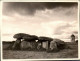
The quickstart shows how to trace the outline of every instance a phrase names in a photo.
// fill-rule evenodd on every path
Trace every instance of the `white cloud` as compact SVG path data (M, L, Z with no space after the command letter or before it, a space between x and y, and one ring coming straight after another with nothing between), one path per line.
M64 8L64 10L61 6L60 8L53 9L51 10L47 10L47 9L43 11L39 10L41 11L36 11L35 15L34 16L30 16L26 15L26 16L21 15L16 12L11 15L12 16L7 16L3 15L3 19L2 32L4 34L9 34L9 36L1 36L3 37L2 40L13 40L13 37L12 36L17 33L22 33L20 32L24 33L33 34L39 36L46 36L54 38L67 39L68 39L73 32L74 31L79 31L76 29L78 29L77 14L77 9L73 8ZM71 12L70 15L68 15L69 13L67 12ZM68 13L67 15L65 14ZM57 10L59 11L56 11Z

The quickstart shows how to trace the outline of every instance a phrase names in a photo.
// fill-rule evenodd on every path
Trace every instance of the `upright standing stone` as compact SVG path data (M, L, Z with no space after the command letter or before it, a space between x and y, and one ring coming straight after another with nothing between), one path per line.
M46 41L46 50L49 51L50 47L50 41Z
M12 49L19 50L20 48L21 40L19 39L17 39L14 43L12 47Z
M73 33L71 36L71 42L75 42L75 35Z
M48 41L46 41L46 52L48 49Z
M21 50L25 50L31 48L31 46L30 42L24 41L22 41L21 44Z

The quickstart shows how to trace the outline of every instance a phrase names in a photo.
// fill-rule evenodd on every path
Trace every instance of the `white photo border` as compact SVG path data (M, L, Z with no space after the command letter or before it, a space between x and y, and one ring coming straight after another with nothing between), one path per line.
M0 6L1 10L0 11L0 18L1 16L0 20L2 20L2 3L5 2L78 2L78 28L80 27L79 23L80 24L79 20L80 18L79 19L80 14L79 16L80 11L79 13L80 9L80 4L79 0L2 0L1 2L0 0L1 5ZM2 52L3 54L2 47L2 39L0 43L1 43L1 60L4 61L16 61L14 60L18 61L27 60L27 61L38 60L79 60L80 58L80 51L79 53L80 49L79 47L80 45L79 46L80 42L79 40L80 40L79 36L80 38L80 29L78 29L78 54L78 58L58 58L54 59L56 58L50 59L3 59L3 55ZM0 21L1 27L2 25L2 21ZM2 37L2 31L1 33L1 39ZM2 27L1 28L2 30Z

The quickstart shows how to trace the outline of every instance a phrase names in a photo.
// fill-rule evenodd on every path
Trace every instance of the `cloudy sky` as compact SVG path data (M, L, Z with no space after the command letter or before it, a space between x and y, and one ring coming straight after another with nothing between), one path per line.
M3 3L3 7L2 14L3 12L2 21L2 40L5 41L13 41L14 39L13 40L13 35L17 33L25 33L33 35L41 36L45 36L54 38L58 38L63 40L66 41L70 41L70 38L71 34L75 34L77 39L78 31L78 6L77 2L5 2Z

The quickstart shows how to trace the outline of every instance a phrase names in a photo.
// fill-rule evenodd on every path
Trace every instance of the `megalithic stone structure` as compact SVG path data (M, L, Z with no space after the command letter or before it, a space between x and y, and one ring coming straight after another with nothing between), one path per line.
M73 33L71 36L71 42L75 42L75 35Z
M42 36L40 37L38 37L38 42L46 42L46 50L48 51L50 48L50 43L53 39L53 38Z
M46 51L49 51L50 49L50 41L46 41Z

